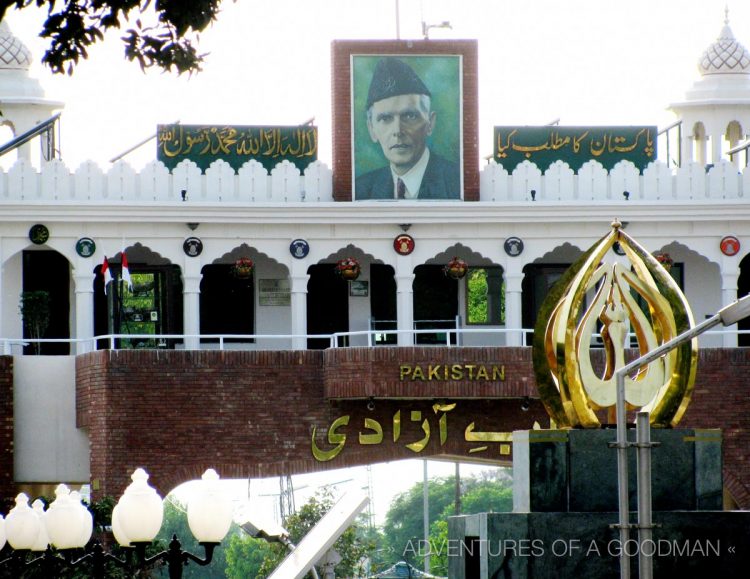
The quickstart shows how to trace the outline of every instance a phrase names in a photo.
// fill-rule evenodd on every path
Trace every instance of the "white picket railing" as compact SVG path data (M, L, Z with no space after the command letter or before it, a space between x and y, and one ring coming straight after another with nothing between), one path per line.
M160 161L153 161L137 172L124 161L118 161L106 172L93 162L85 162L72 173L60 159L49 162L39 170L23 159L19 159L7 172L0 170L0 203L37 202L118 203L133 204L199 202L214 204L229 203L315 203L332 201L332 171L321 161L313 162L303 173L288 161L281 162L269 173L255 160L248 161L236 173L226 161L216 160L203 174L193 161L182 161L171 173ZM556 161L544 172L526 160L510 172L492 161L480 171L480 201L502 203L637 202L683 202L721 200L743 201L750 198L750 170L739 171L733 163L723 160L707 169L698 163L688 163L674 170L661 161L652 162L641 175L632 163L622 160L609 173L597 161L588 161L576 174L563 161Z

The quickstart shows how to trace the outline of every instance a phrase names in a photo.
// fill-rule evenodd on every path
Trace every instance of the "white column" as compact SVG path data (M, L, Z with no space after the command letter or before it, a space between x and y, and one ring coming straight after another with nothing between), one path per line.
M295 336L292 340L292 349L297 350L302 350L307 349L307 338L303 336L307 335L307 298L308 284L310 276L303 269L302 271L293 273L290 277L291 305L291 333Z
M182 278L183 284L183 334L196 336L200 334L200 283L202 278L201 269L201 261L195 258L187 258L184 265ZM184 348L187 350L196 350L200 349L200 339L197 337L186 337L184 341Z
M86 268L93 269L91 260L84 261L80 260L72 274L74 283L75 301L75 330L74 337L78 339L89 339L94 337L94 283L95 275L93 271L86 271ZM79 355L96 349L95 345L92 340L84 342L77 342L75 348L70 350Z
M509 271L505 273L505 327L509 329L520 329L522 326L522 282L524 275L522 271L510 271L509 267ZM506 345L511 346L523 346L523 332L518 331L506 334Z
M3 313L3 305L5 301L3 281L3 275L5 267L5 256L3 250L3 239L0 234L0 337L8 337L4 330L3 321L4 318ZM5 351L0 348L0 354L6 355L10 355L10 347L6 345Z
M737 257L725 257L722 261L721 281L722 285L722 307L726 306L737 300L737 295L739 272L739 266ZM736 333L725 333L723 336L723 347L737 347L738 341ZM736 325L725 329L736 329Z
M712 134L711 139L712 158L711 162L716 165L722 158L722 146L723 136L721 132L717 134Z
M413 268L412 261L410 256L399 256L396 262L396 270L395 277L397 289L397 330L402 331L398 335L398 340L397 342L399 346L410 346L414 344L414 336L411 332L414 326L413 311L413 283L415 276L413 272Z

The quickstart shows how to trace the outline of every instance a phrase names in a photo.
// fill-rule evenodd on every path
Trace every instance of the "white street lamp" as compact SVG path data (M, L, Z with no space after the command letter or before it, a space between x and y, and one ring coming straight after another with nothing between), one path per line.
M188 523L191 531L199 543L220 543L226 535L231 525L233 511L231 502L226 494L220 491L219 484L219 476L214 469L209 469L203 474L199 492L188 502L187 509Z
M60 484L55 491L56 497L45 513L42 500L35 501L33 510L29 505L27 495L20 493L16 498L16 505L4 520L0 514L0 550L7 541L17 553L0 562L0 566L16 566L11 571L33 566L42 567L47 576L55 576L61 567L75 568L86 562L91 562L93 577L104 577L105 563L109 561L132 572L162 560L167 563L170 578L180 578L184 567L189 560L203 567L211 563L214 551L226 535L232 522L232 506L227 496L220 492L218 475L212 468L204 473L198 493L188 502L188 521L192 532L205 551L204 559L182 550L179 540L174 535L167 550L147 558L146 548L158 534L163 521L163 502L156 490L148 484L148 474L139 467L131 477L132 481L112 511L112 530L118 543L124 547L134 547L124 560L104 551L99 543L94 543L89 552L75 560L70 551L82 548L89 542L93 528L92 515L82 503L79 492L70 492L67 486ZM25 551L44 551L43 555L30 561L26 561ZM49 546L61 551L63 556L57 555Z
M154 488L147 483L149 476L144 469L138 468L131 476L132 483L128 486L118 502L118 522L123 534L127 539L127 543L151 543L158 533L163 521L163 501Z
M29 497L24 493L19 493L15 500L16 505L9 512L6 519L6 532L8 542L13 549L18 550L30 550L36 541L39 534L41 522L28 503Z

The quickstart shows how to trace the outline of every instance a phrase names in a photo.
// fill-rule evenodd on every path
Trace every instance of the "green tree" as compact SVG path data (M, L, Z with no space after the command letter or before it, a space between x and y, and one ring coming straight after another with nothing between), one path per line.
M269 543L262 539L257 539L240 534L234 534L230 537L226 552L226 577L229 579L244 579L260 577L260 570L265 558L271 556L271 547Z
M96 0L0 0L0 20L11 6L22 10L32 5L47 8L48 14L39 36L49 40L50 44L42 60L54 72L72 74L75 63L88 57L88 49L103 38L106 31L124 29L122 38L126 57L131 61L137 61L142 69L154 66L165 71L175 70L179 73L198 71L204 55L199 55L192 41L216 18L221 0Z
M418 567L423 567L423 557L420 553L420 541L424 540L423 523L423 484L419 482L395 498L386 516L384 527L384 533L392 563L402 559ZM463 478L461 482L461 514L493 511L497 512L512 509L512 480L506 469L497 469L497 471L479 476ZM455 476L430 479L428 483L430 538L433 553L439 549L440 545L447 545L447 517L455 515ZM421 554L425 550L424 543L421 543ZM441 521L445 523L443 528Z
M323 489L314 496L294 514L287 519L285 526L289 533L289 539L296 545L322 517L331 509L335 502L330 489ZM336 577L353 577L359 575L364 560L373 548L371 544L363 543L357 535L357 525L352 525L344 532L334 544L333 548L338 552L342 559L335 569ZM265 557L258 574L258 578L267 577L281 562L288 555L288 550L283 545L275 543L270 546L269 554Z
M473 482L461 500L461 514L473 514L485 512L508 512L512 510L513 502L511 483L506 480L483 479ZM445 509L440 518L433 523L430 530L431 572L435 574L448 576L448 517L455 515L453 507L449 506Z
M39 290L37 291L25 291L21 293L20 308L24 328L29 339L35 340L43 338L48 328L50 319L50 304L51 300L49 291ZM41 350L41 343L35 341L33 348L36 354L39 354Z

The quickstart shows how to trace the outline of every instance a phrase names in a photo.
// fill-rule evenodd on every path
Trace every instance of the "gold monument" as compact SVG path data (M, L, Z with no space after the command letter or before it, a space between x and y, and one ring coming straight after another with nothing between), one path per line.
M534 365L539 393L547 411L559 428L595 428L615 422L614 410L616 399L615 371L626 364L627 347L631 346L628 334L633 333L634 358L645 354L694 326L693 317L686 299L674 279L659 261L623 231L619 221L614 221L610 232L600 240L568 270L548 295L540 310L534 340ZM626 377L626 401L629 409L641 408L650 413L651 425L658 427L672 427L678 423L688 406L695 379L697 362L697 338L693 338L640 371L633 377ZM597 370L592 360L592 342L600 338L605 360L603 366ZM606 260L607 254L618 247L628 260Z

